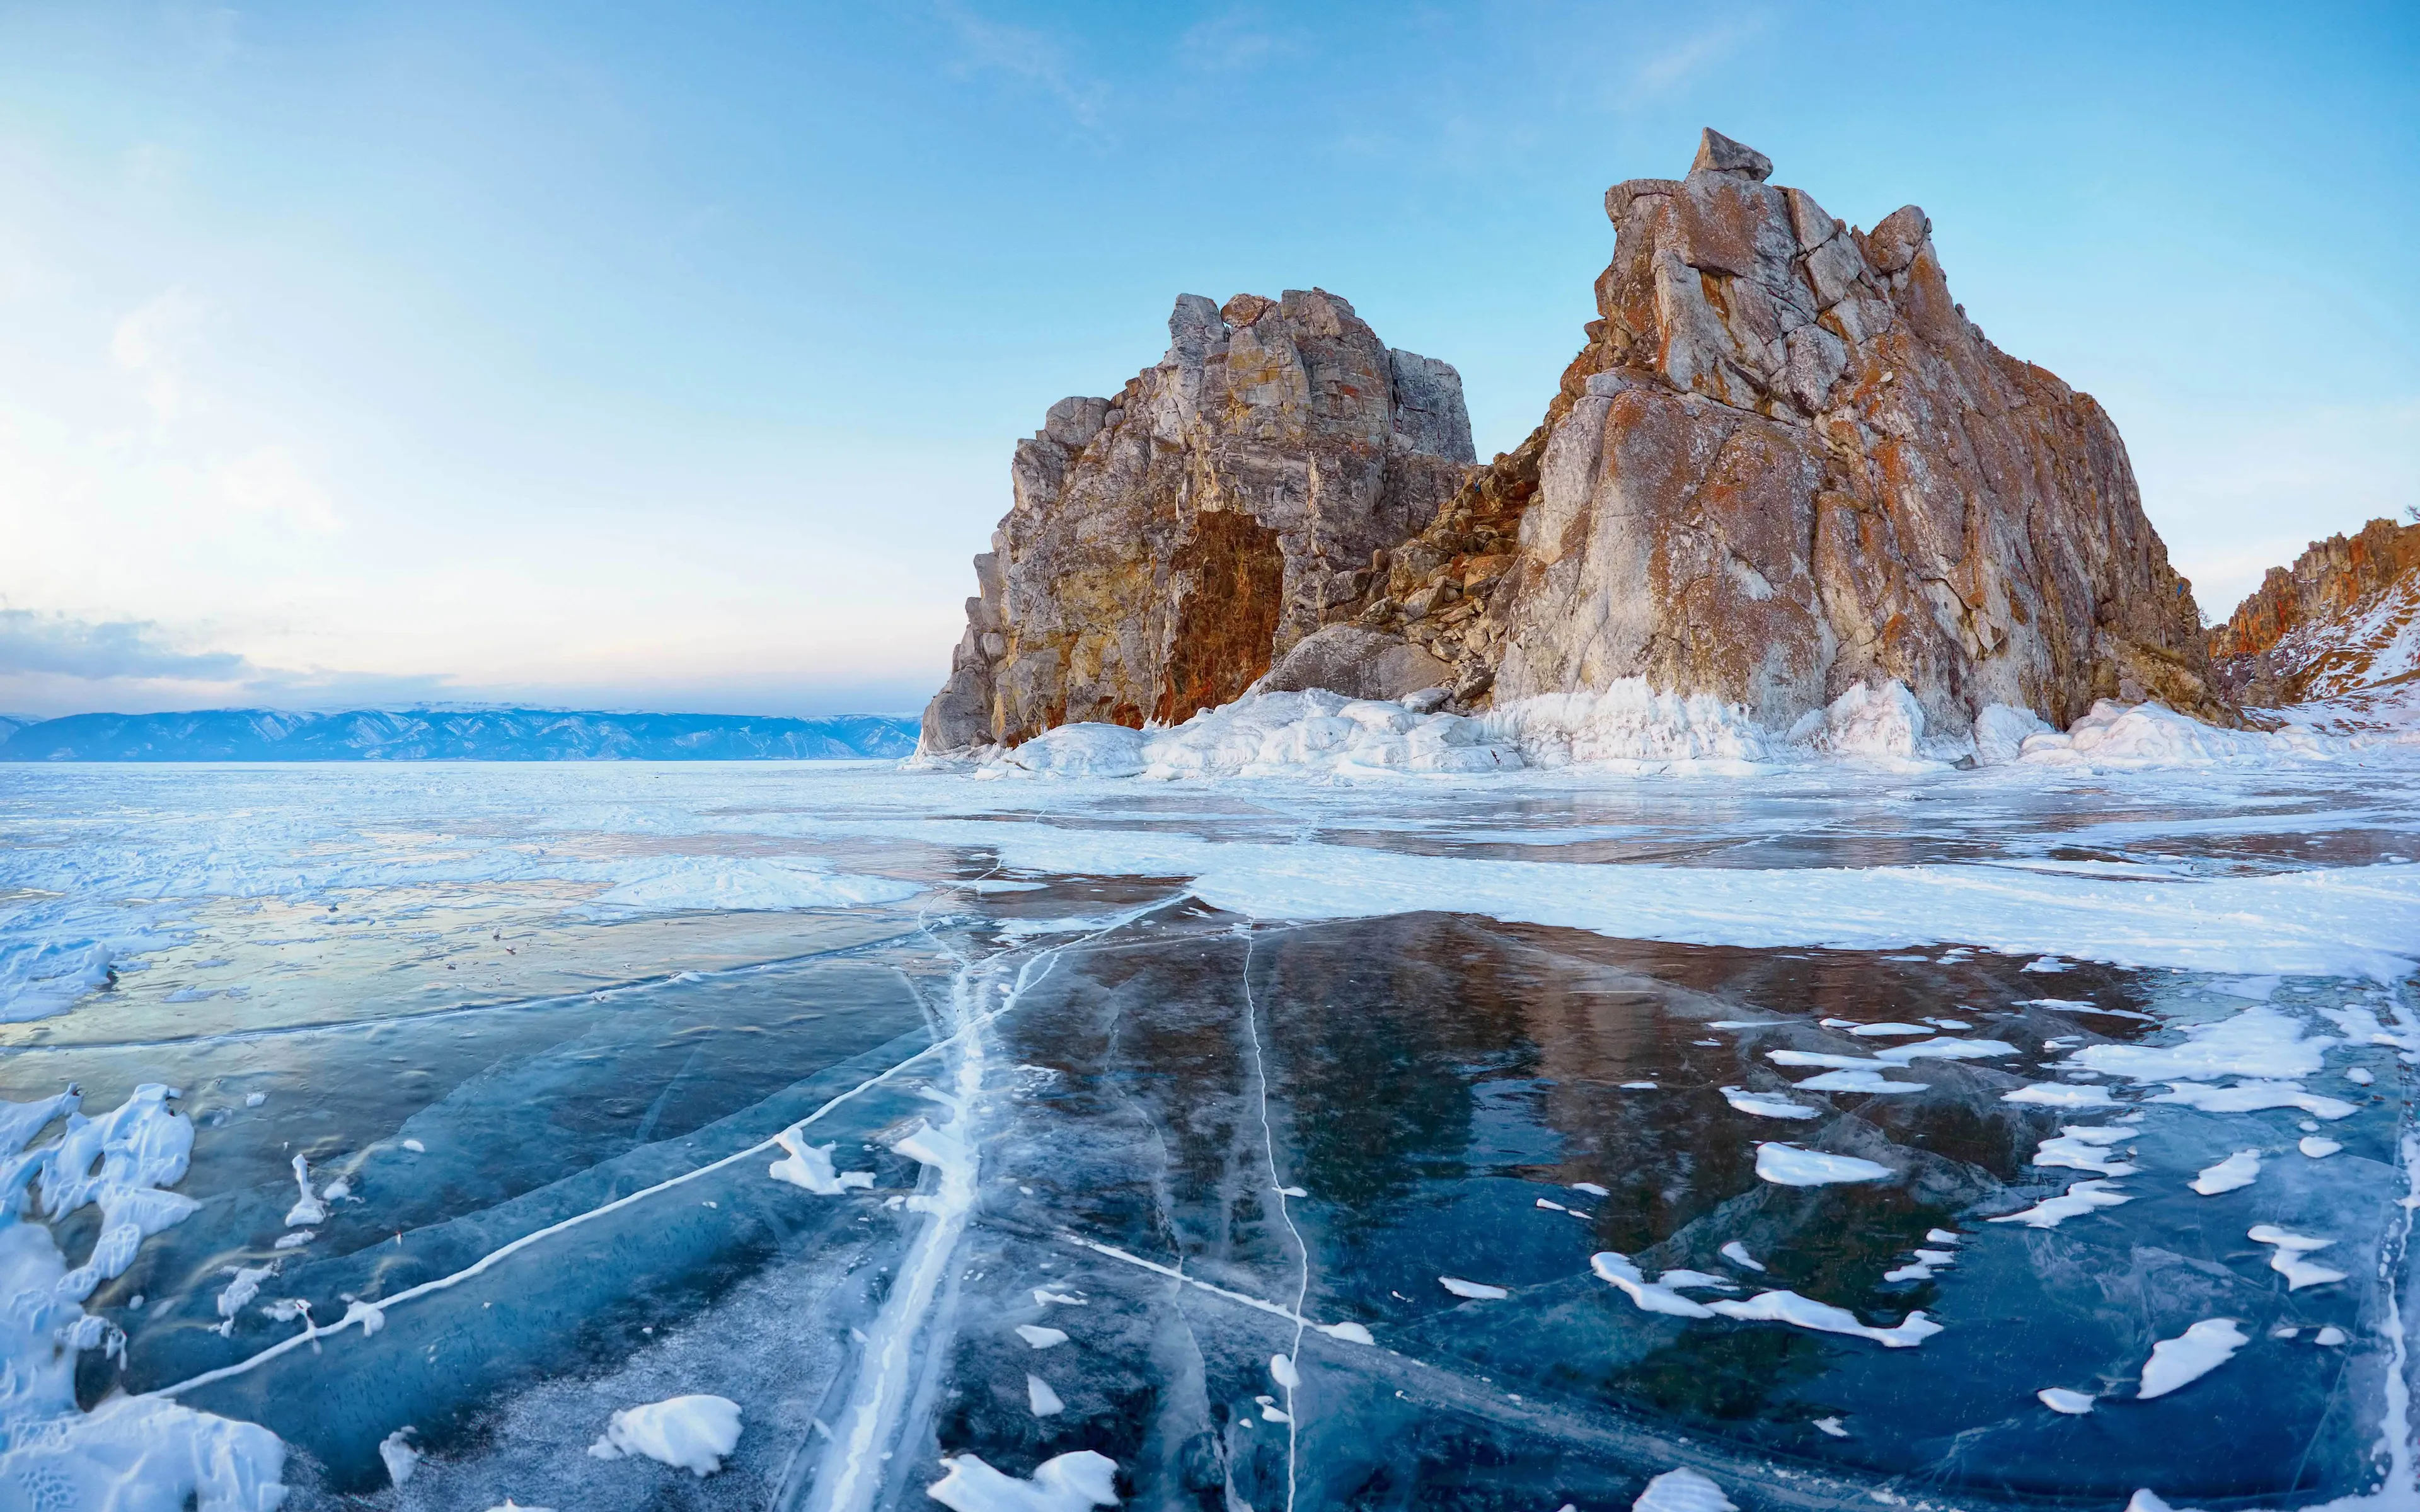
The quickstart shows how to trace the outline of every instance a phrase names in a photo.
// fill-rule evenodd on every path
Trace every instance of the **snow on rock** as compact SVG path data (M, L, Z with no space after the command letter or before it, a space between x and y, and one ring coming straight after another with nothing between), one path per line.
M2177 1338L2157 1341L2142 1371L2138 1396L2147 1399L2167 1395L2194 1381L2227 1361L2248 1339L2233 1319L2221 1318L2197 1321Z
M836 1196L851 1189L868 1189L875 1183L872 1171L835 1172L831 1155L836 1143L814 1146L804 1145L802 1128L795 1127L779 1132L775 1137L786 1155L769 1165L767 1172L771 1178L817 1195Z
M1709 1311L1741 1320L1782 1322L1807 1329L1867 1338L1891 1348L1912 1348L1943 1330L1920 1310L1910 1312L1899 1325L1888 1329L1868 1326L1848 1310L1813 1301L1788 1289L1762 1292L1745 1301L1720 1300L1708 1304Z
M1634 1503L1632 1512L1738 1512L1716 1483L1697 1471L1682 1468L1664 1473L1652 1478Z
M1890 1167L1856 1157L1829 1154L1778 1142L1763 1142L1757 1147L1756 1173L1766 1181L1788 1186L1807 1186L1888 1180L1898 1174Z
M613 1412L604 1434L587 1451L600 1459L641 1455L704 1478L721 1470L722 1458L734 1451L741 1432L741 1410L737 1403L716 1395L689 1395Z
M1089 1512L1093 1507L1117 1504L1119 1499L1115 1490L1116 1460L1090 1449L1057 1456L1037 1465L1031 1479L1019 1479L1001 1473L973 1454L943 1458L944 1478L927 1488L928 1496L957 1512Z
M2255 1149L2240 1150L2202 1171L2188 1185L2195 1192L2205 1196L2220 1195L2250 1185L2257 1179L2261 1166L2260 1150Z

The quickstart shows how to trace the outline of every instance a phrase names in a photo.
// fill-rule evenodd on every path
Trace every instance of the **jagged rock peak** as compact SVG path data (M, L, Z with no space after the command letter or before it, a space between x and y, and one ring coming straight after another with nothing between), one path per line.
M1702 130L1699 146L1690 170L1692 174L1708 173L1738 174L1759 182L1768 179L1774 169L1773 162L1762 153L1717 131L1710 127Z
M1764 157L1709 130L1686 177L1622 181L1605 196L1617 234L1588 336L1531 440L1481 471L1421 537L1391 552L1388 580L1337 616L1399 634L1454 668L1453 690L1463 702L1587 690L1639 676L1662 691L1714 694L1783 728L1860 682L1904 681L1938 732L1957 733L1992 702L2024 706L2066 724L2101 698L2159 699L2206 718L2235 717L2211 689L2197 609L2148 520L2116 425L2091 398L1993 347L1951 297L1922 209L1905 206L1865 234L1833 217L1805 191L1770 184Z
M1173 302L1166 354L1109 397L1073 396L1051 406L1039 431L1017 444L1011 469L1012 506L976 566L978 587L948 683L925 712L920 747L932 753L1021 741L1063 722L1175 722L1234 698L1320 624L1330 609L1367 591L1373 554L1421 530L1461 484L1475 457L1459 375L1450 363L1385 346L1344 299L1317 288L1216 301L1188 293Z
M2408 680L2420 671L2420 522L2402 524L2376 517L2358 532L2313 542L2290 567L2273 567L2226 621L2208 631L2210 653L2223 687L2247 703L2272 707L2350 695Z

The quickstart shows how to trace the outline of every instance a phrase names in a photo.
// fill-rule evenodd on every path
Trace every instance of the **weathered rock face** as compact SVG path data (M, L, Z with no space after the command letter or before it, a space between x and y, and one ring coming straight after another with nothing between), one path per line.
M1386 347L1343 300L1316 289L1271 300L1240 294L1220 307L1197 295L1176 301L1169 353L1110 398L1068 398L1052 407L1043 430L1018 445L1013 467L1014 506L976 564L979 586L949 682L924 713L921 748L931 753L1021 740L1067 721L1173 722L1233 699L1336 609L1367 594L1373 553L1422 530L1461 486L1474 457L1458 374L1446 363Z
M2313 543L2290 568L2270 568L2261 586L2238 607L2228 621L2208 631L2209 650L2221 687L2243 703L2273 707L2409 685L2420 679L2420 523L2399 525L2380 517L2351 536L2336 535Z
M1717 694L1782 727L1863 681L1897 678L1912 687L1933 729L1954 734L1992 702L2029 706L2064 725L2102 698L2159 699L2201 717L2234 720L2211 688L2197 609L2146 517L2117 427L2090 397L1994 347L1951 299L1922 210L1907 206L1866 234L1836 221L1804 192L1772 186L1764 156L1709 131L1685 178L1618 184L1606 198L1618 235L1584 347L1531 440L1480 471L1422 535L1391 553L1388 579L1336 615L1402 634L1455 668L1454 692L1465 703L1605 687L1634 675L1665 691Z

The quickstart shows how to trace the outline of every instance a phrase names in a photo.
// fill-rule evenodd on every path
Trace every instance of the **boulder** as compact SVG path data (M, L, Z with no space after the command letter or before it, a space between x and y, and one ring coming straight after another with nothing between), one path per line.
M1260 683L1260 690L1271 692L1326 690L1353 699L1398 701L1425 690L1442 688L1452 678L1452 668L1398 637L1349 625L1335 625L1319 629L1296 643Z
M976 566L978 585L947 684L925 710L920 749L930 755L1020 742L1059 725L1173 723L1233 700L1368 584L1372 555L1419 532L1461 486L1474 458L1459 376L1449 363L1387 347L1343 299L1316 288L1268 298L1239 294L1221 306L1195 294L1175 301L1166 355L1109 397L1071 397L1051 406L1040 432L1018 443L1011 468L1012 506Z

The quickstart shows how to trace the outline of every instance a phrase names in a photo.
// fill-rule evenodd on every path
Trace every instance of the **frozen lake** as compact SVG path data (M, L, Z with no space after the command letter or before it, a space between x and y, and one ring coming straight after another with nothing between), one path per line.
M1795 765L1746 777L1560 773L1324 782L985 779L863 764L19 767L0 775L0 1182L28 1197L0 1230L0 1506L160 1505L409 1508L951 1507L1630 1507L1653 1476L1694 1471L1742 1508L2119 1506L2143 1489L2177 1506L2412 1505L2410 1224L2420 1161L2406 1089L2420 1045L2420 762L2384 756L2119 772ZM1717 1512L1687 1476L1658 1485L1655 1512Z

